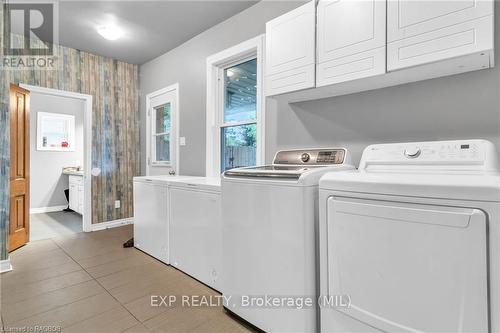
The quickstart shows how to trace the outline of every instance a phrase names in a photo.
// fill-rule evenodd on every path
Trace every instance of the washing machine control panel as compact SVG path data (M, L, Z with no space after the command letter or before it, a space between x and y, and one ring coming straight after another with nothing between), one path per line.
M320 165L341 164L345 163L346 154L346 150L342 148L336 149L315 149L293 150L289 150L279 151L275 156L273 164L291 164L298 165L296 164L313 165Z
M484 140L455 140L452 141L416 142L408 143L382 144L372 145L366 148L361 159L360 168L369 166L400 165L422 165L428 168L434 166L438 168L440 167L454 165L463 168L466 166L470 169L480 169L496 167L498 162L496 150L491 142Z

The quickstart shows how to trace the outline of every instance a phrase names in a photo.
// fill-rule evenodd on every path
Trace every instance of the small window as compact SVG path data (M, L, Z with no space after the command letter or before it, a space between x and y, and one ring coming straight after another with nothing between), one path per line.
M153 149L153 163L170 163L171 159L171 145L170 147L171 139L171 103L167 103L153 108L153 135L152 141Z
M38 112L37 115L37 150L42 151L75 151L75 116L71 115L54 113Z
M257 59L254 58L229 67L223 70L224 87L223 91L224 95L223 120L221 127L221 172L233 168L256 165L257 147L256 137L257 131Z

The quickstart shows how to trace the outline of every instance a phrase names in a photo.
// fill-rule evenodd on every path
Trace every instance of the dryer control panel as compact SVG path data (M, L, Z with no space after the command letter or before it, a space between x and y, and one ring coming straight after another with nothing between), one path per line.
M413 142L408 143L378 144L369 146L364 150L359 169L387 169L394 170L398 168L414 168L437 170L450 170L495 171L499 170L498 154L494 146L491 142L484 140L455 140L451 141Z

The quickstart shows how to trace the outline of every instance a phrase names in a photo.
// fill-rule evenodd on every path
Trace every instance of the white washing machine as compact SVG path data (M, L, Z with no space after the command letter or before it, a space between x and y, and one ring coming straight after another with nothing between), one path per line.
M350 154L344 149L305 149L299 150L280 151L276 154L272 165L234 169L224 172L222 182L223 251L223 294L226 298L225 307L259 328L268 332L314 332L318 329L316 298L317 294L316 271L316 241L318 193L318 180L325 172L350 170L354 168L350 163ZM312 306L298 304L313 299Z
M499 164L496 150L492 143L482 140L452 141L385 144L368 146L364 151L358 171L343 174L329 173L320 180L320 297L322 301L320 318L322 332L500 332L500 187Z

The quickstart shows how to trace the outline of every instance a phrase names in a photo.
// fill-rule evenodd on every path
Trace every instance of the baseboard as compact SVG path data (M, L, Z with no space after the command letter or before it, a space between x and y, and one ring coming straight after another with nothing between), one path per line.
M69 206L65 205L61 205L59 206L42 207L36 208L30 208L30 214L34 214L52 212L62 211Z
M7 272L12 271L12 266L10 262L10 259L5 259L7 260L0 260L0 273L4 273Z
M98 231L122 226L130 224L133 224L133 218L124 218L126 219L121 219L105 222L94 224L91 225L91 230L94 231Z

